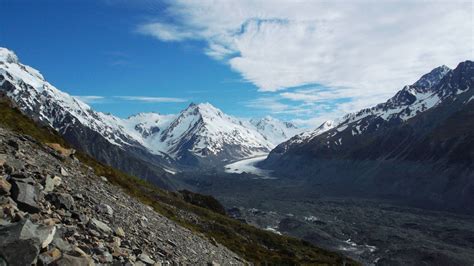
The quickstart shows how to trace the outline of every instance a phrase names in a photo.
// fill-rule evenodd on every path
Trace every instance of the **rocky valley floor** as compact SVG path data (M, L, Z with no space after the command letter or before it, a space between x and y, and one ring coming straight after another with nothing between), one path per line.
M233 265L243 264L244 260L218 243L210 241L155 212L152 208L131 197L109 182L106 178L95 175L92 169L84 165L72 156L64 156L68 151L57 146L47 147L26 136L19 135L0 127L0 265L28 265L34 263L41 265L82 265L105 264L164 265L176 263L198 265L218 264Z
M444 212L405 207L391 202L378 200L318 197L303 185L290 180L274 179L264 179L247 174L231 175L220 173L213 175L199 175L183 177L185 185L191 185L201 193L214 195L227 207L229 214L238 219L276 233L295 236L306 240L318 246L343 253L367 265L474 265L474 217Z

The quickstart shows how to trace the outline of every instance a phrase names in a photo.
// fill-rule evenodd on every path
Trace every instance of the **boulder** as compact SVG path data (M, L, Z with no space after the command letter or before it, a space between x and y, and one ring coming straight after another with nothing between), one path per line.
M38 200L40 191L36 186L14 180L11 190L11 194L13 199L18 205L19 209L31 213L36 213L40 211L38 204Z
M0 228L0 256L4 258L9 265L29 265L36 262L36 259L41 248L46 247L52 240L56 228L33 224L30 220L22 220L20 222L6 226Z

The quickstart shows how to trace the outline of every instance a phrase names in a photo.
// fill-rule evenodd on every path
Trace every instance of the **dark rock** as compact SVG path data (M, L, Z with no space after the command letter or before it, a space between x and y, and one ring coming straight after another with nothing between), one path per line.
M11 193L13 198L18 205L19 209L31 213L36 213L40 211L38 204L39 193L39 189L35 186L22 182L14 181L12 185Z
M9 265L29 265L35 262L39 252L42 247L46 247L52 239L55 229L50 227L36 225L28 220L23 220L23 221L7 226L0 228L0 256L4 258Z
M11 139L7 141L7 144L12 147L16 150L19 150L19 146L18 142L15 141Z
M57 208L60 209L62 208L68 210L73 210L74 208L74 199L70 194L64 193L51 193L46 196L46 199L53 205Z
M87 224L89 220L89 217L86 217L88 216L82 213L73 211L72 213L71 211L71 218L78 220L79 222L83 224Z

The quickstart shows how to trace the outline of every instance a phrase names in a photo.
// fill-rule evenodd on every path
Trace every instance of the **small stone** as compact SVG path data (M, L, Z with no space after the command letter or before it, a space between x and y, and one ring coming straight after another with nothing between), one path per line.
M61 175L65 177L69 176L69 174L67 170L65 168L61 167L60 170Z
M9 195L12 186L5 178L1 177L0 178L0 195Z
M113 256L108 252L103 252L105 253L99 256L99 261L102 263L111 263L113 260Z
M53 249L48 251L40 254L38 258L38 259L42 264L43 265L48 265L57 260L60 258L61 258L61 252L59 249L55 248Z
M54 189L55 188L61 184L62 180L59 176L50 177L52 176L47 176L45 182L45 186L44 191L48 193L48 192L52 192Z
M108 234L112 233L112 229L106 224L94 218L93 218L89 221L88 225L92 228L103 232Z
M90 260L86 257L77 257L66 254L64 254L61 259L56 262L57 265L60 266L81 266L88 265L90 264Z
M108 182L108 179L104 176L100 176L100 179L104 182Z
M139 260L147 264L152 265L156 262L150 258L149 255L145 254L146 253L141 253L138 257Z
M98 213L102 213L107 215L109 216L113 216L113 210L109 205L102 203L96 206L96 210Z
M123 229L120 227L116 227L114 231L117 236L121 237L125 237L125 233Z

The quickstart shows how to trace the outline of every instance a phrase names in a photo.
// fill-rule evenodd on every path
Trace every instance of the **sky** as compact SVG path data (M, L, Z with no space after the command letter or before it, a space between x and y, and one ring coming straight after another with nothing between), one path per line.
M385 101L405 85L413 83L423 74L443 64L453 68L460 62L474 59L474 1L391 1L243 0L213 1L209 0L82 0L0 0L0 46L13 50L19 57L21 62L40 70L47 80L58 88L85 101L98 110L124 117L140 112L177 113L192 102L209 102L225 112L238 117L261 117L267 115L294 122L303 127L316 127L322 122Z

